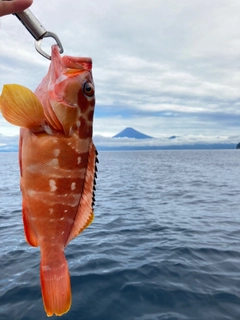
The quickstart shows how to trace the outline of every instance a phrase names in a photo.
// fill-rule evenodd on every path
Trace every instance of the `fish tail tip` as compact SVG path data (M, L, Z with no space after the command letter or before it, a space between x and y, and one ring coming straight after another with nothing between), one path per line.
M56 268L57 267L43 266L41 262L40 272L42 292L43 302L46 313L48 317L55 315L60 316L68 312L71 306L71 292L70 279L67 262L65 258L65 262Z

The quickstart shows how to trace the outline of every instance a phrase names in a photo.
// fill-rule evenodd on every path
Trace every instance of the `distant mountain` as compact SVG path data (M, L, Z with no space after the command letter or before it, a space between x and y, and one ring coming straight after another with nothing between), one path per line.
M126 138L143 139L152 139L153 137L146 135L130 127L128 127L126 128L111 138Z

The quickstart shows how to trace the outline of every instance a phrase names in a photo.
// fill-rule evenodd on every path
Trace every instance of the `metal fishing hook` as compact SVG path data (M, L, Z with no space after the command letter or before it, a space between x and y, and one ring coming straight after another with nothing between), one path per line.
M49 55L42 49L41 44L43 39L47 37L53 38L56 42L59 48L59 52L63 54L63 47L58 36L54 33L47 31L33 14L29 9L24 10L24 11L17 13L14 14L21 22L30 33L35 39L35 47L38 52L46 58L50 60L51 60L51 56ZM12 1L10 0L3 0L6 1Z

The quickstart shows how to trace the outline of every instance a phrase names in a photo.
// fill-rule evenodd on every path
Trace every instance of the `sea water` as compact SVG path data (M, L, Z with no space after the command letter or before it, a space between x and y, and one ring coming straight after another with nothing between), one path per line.
M66 252L71 278L73 300L71 310L60 319L67 320L207 320L240 319L240 150L178 150L180 151L99 152L98 173L94 222L82 233L67 246ZM32 248L25 242L21 214L21 194L19 188L19 173L16 153L0 153L0 320L35 320L48 319L43 308L39 278L39 267L40 257L39 248Z

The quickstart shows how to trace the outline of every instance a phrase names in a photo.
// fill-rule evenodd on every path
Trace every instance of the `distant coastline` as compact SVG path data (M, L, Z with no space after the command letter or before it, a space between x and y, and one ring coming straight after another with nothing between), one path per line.
M98 146L96 143L96 148L100 151L142 151L147 150L145 151L164 150L217 150L221 149L225 150L236 149L236 144L205 144L185 145L181 145L161 146L120 146L112 147L102 146Z
M147 150L145 151L164 150L212 150L223 149L227 150L232 149L236 149L236 144L208 144L180 145L158 146L105 146L100 146L99 147L97 143L95 143L96 147L99 151L128 151L135 150L142 151ZM0 147L0 151L1 153L14 152L18 152L18 147L6 148L4 148Z
M93 136L93 140L96 146L99 151L123 151L140 150L138 151L151 150L199 150L222 149L240 149L240 143L232 143L230 139L228 140L215 139L220 142L209 141L209 142L195 138L193 139L186 139L185 135L183 137L174 135L167 137L159 138L155 138L145 134L130 127L128 127L112 137L97 136ZM18 135L13 137L7 137L0 142L0 152L18 152ZM209 140L207 136L207 140Z

